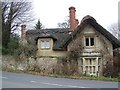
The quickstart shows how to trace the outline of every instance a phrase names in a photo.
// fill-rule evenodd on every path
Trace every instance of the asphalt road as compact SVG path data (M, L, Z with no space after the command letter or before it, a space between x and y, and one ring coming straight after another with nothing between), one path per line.
M49 77L43 76L39 76L27 74L12 73L8 72L2 72L2 76L0 76L1 79L2 77L2 88L118 88L118 82L113 82L103 81L87 80L79 80L71 79L59 78Z

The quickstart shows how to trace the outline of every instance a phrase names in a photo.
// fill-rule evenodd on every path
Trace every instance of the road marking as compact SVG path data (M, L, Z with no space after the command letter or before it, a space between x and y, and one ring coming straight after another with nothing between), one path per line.
M48 85L61 86L69 87L78 88L89 88L87 87L83 87L70 85L64 85L51 83L42 82L30 81L32 83L39 83Z
M39 82L42 84L52 85L59 86L63 86L63 85L51 83L49 83Z
M35 83L37 81L31 81L29 82Z
M0 78L4 79L8 79L9 78L0 76Z
M69 87L78 88L89 88L87 87L83 87L79 86L67 85L65 86Z

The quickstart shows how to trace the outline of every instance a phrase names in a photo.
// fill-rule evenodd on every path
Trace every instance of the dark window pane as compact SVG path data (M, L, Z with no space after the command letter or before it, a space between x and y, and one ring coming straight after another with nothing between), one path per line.
M90 45L93 46L94 46L94 38L90 38Z
M92 64L92 60L90 58L90 66Z
M86 46L89 46L89 38L86 38Z

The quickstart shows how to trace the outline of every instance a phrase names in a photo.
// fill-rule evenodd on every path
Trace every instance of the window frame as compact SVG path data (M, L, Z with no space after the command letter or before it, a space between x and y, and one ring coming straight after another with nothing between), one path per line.
M40 49L50 49L51 48L50 39L40 39ZM43 44L43 45L42 46L42 44Z
M84 39L84 46L87 47L95 47L95 36L85 36ZM93 38L93 42L92 41ZM91 44L93 43L93 45ZM86 41L87 40L89 41Z
M85 64L81 66L85 66L85 71L86 71L86 73L88 73L90 76L92 73L93 75L96 74L96 69L98 66L97 62L95 61L95 64L93 64L94 60L96 60L96 58L91 58L92 57L84 58L85 61ZM89 63L86 63L86 62L89 62ZM90 63L91 62L91 63Z

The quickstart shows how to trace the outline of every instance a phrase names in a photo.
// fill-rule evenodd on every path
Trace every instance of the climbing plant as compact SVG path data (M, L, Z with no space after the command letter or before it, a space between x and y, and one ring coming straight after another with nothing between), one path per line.
M103 44L104 49L100 51L102 56L102 60L103 58L102 62L103 68L102 69L104 77L105 76L112 76L113 74L113 56L112 56L110 51L109 48L110 45L106 42L108 41L104 39L106 38L103 38L100 34L99 37L100 39Z

